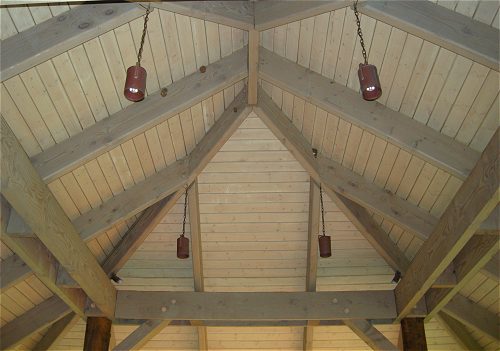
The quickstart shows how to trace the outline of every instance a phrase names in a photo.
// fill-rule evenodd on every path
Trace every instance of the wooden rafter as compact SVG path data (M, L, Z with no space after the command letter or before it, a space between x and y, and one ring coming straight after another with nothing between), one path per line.
M115 347L111 350L117 351L121 351L138 350L148 342L152 338L162 331L171 321L165 320L149 320L140 325L140 326Z
M174 319L191 320L235 320L244 321L261 320L304 320L361 319L383 319L395 317L396 313L395 308L394 295L392 291L352 291L330 292L257 292L250 293L238 292L166 292L144 291L127 291L121 290L117 292L116 318L135 319L157 319L170 320Z
M500 340L500 337L498 331L498 316L494 313L465 297L457 293L442 311L459 321L465 325L478 331L494 340Z
M490 261L492 257L498 250L499 236L475 235L467 243L458 254L453 261L453 265L456 279L456 283L452 289L430 289L425 296L428 312L425 320L430 320L477 274L486 263Z
M107 4L94 4L75 8L41 23L29 29L2 41L0 81L4 81L16 75L83 43L132 20L144 14L144 10L138 4L129 4L109 3Z
M355 1L345 0L335 0L333 1L263 1L255 3L255 29L261 31L286 24L295 21L301 20L305 18L312 17L323 13L333 11L350 5Z
M27 278L32 272L30 268L18 255L14 254L15 255L10 256L1 262L0 269L1 274L0 281L0 291L4 291Z
M113 316L116 294L115 289L91 252L81 239L75 228L52 193L35 170L19 142L4 119L1 117L1 144L2 148L1 167L1 191L3 196L31 228L35 228L35 234L47 249L57 260L60 266L66 270L79 284L88 296L99 308L105 315Z
M72 221L84 241L90 240L114 224L136 214L187 185L193 182L198 175L249 114L251 109L246 102L246 92L242 91L228 107L214 125L186 158L171 165L161 171L103 203L100 207L92 210ZM118 245L116 250L120 250L105 267L110 269L115 268L111 272L116 270L126 252L133 252L137 240L143 240L150 232L137 230L135 234ZM152 226L148 226L147 219L151 221L152 217L145 217L144 223L139 228L151 230ZM155 211L161 215L165 212ZM159 220L159 216L155 216L155 220Z
M374 350L379 351L396 351L399 349L391 342L379 331L368 321L364 320L345 320L344 323L361 339L369 346Z
M248 104L253 105L257 104L258 73L259 47L259 31L252 29L249 32L248 57Z
M68 332L75 326L80 319L80 317L74 313L70 313L63 318L59 320L52 324L52 325L42 338L37 343L33 348L34 351L43 351L53 349L54 345L59 341L63 339Z
M317 106L354 124L430 163L462 179L466 178L480 156L477 152L439 132L398 112L392 110L376 102L370 102L360 99L359 94L349 88L333 82L329 79L277 55L261 47L259 66L259 77Z
M470 334L462 323L450 316L443 312L439 312L436 316L436 318L439 322L448 332L452 336L463 351L476 350L485 350Z
M152 6L160 9L177 13L184 15L201 19L245 30L249 30L254 27L253 5L248 1L183 1L181 2L153 2Z
M196 72L168 86L168 95L164 97L158 92L147 97L142 101L135 103L109 117L98 122L76 135L60 143L33 157L32 161L34 166L45 182L49 182L95 158L105 152L185 110L231 85L241 80L247 76L246 53L246 47L214 63L207 66L205 73Z
M406 274L395 289L398 307L398 319L402 319L409 313L411 309L425 294L439 275L447 268L459 252L467 243L474 233L497 205L499 200L498 155L499 131L497 130L482 154L480 159L467 179L462 185L441 217L431 236L424 243L413 260Z
M499 70L499 31L495 28L474 20L464 15L433 3L424 1L392 1L388 2L376 1L362 1L359 11L364 14L445 48L497 71Z
M24 339L34 333L43 329L58 320L63 318L71 312L70 308L60 300L57 296L53 296L34 307L22 315L10 322L4 325L0 330L1 348L4 349L9 349L13 348Z

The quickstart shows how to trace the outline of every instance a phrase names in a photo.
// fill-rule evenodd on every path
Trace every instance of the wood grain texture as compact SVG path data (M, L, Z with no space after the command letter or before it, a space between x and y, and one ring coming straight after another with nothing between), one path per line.
M245 30L250 30L254 25L254 20L252 4L246 1L183 1L181 2L153 2L151 6L164 10L182 14L186 16L193 17Z
M367 1L362 3L359 10L364 14L445 48L497 71L499 70L499 33L497 29L428 1Z
M121 351L138 350L142 348L148 341L158 334L171 322L167 320L150 320L143 323L112 350L117 351Z
M427 343L425 333L424 322L423 318L404 318L401 322L401 329L402 337L403 351L427 351Z
M321 320L344 319L382 319L394 317L396 313L392 291L379 291L321 292L310 293L306 292L292 293L283 292L269 293L246 293L190 292L167 292L119 291L117 297L116 318L148 319L216 320Z
M87 317L85 334L84 341L83 351L103 351L108 350L110 341L111 333L111 320L105 317Z
M427 212L372 183L336 162L321 156L314 158L312 154L312 147L300 132L263 90L259 90L259 102L255 111L282 143L296 158L316 182L321 183L328 188L385 217L416 234L423 239L427 238L437 220Z
M14 254L1 262L0 267L0 291L4 291L18 283L24 280L31 275L31 269L18 255Z
M131 138L172 117L229 86L241 80L247 76L246 49L241 49L236 52L214 63L207 66L205 73L196 72L168 86L168 96L162 97L159 92L150 95L142 101L131 105L111 116L98 122L80 133L48 149L32 158L33 165L44 180L49 182L91 160Z
M141 7L135 4L95 4L77 7L41 23L29 29L2 41L2 46L0 80L4 81L24 71L104 33L143 15L144 11Z
M263 31L271 28L276 27L292 22L315 16L323 13L332 11L352 5L353 1L343 0L337 0L335 1L295 1L291 2L277 1L269 1L257 2L255 5L255 29L259 31Z
M358 93L327 78L283 58L261 47L259 66L259 77L339 117L364 129L389 142L462 179L466 178L479 158L479 154L471 149L436 131L431 128L375 102L362 101Z
M28 157L4 119L1 118L1 141L2 149L1 166L2 170L1 185L2 194L31 228L35 228L36 235L58 261L80 285L87 294L105 314L112 316L115 303L116 293L114 288L93 255L81 239L77 231L52 193L45 184L32 165Z
M475 303L469 299L459 294L454 296L448 304L443 308L443 312L449 315L467 326L484 334L495 340L500 340L499 328L497 315L491 312L485 308Z
M345 320L344 323L346 325L360 338L369 346L374 350L378 351L385 350L389 350L396 351L399 349L368 321L364 320Z
M471 336L469 332L463 324L457 320L445 313L440 310L435 317L439 322L442 325L461 347L463 351L476 350L484 350L484 348Z
M36 344L33 348L34 351L44 351L52 349L57 342L63 339L68 332L75 326L80 319L80 317L73 313L71 313L66 316L58 321L54 322L45 334Z
M458 254L453 261L454 272L456 279L456 283L451 289L429 290L425 297L428 313L425 320L427 321L434 317L439 310L441 309L470 281L492 257L498 250L499 236L476 235L470 239Z
M469 240L480 225L497 205L499 200L498 150L499 136L499 130L495 134L483 152L480 159L467 179L462 185L441 217L432 234L422 246L412 262L405 276L398 285L395 290L398 307L398 318L404 318L415 304L421 299L439 275L443 272Z
M258 72L259 50L259 31L251 29L253 30L249 30L248 58L248 104L253 105L257 104L258 90Z
M13 348L23 340L34 333L43 329L52 323L64 317L70 313L71 309L60 299L56 296L54 296L39 304L14 320L4 325L0 330L0 343L2 349L9 349Z

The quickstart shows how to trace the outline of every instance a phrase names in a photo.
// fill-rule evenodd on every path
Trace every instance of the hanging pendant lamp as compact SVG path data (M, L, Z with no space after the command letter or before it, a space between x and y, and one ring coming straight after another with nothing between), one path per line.
M185 235L186 215L187 217L188 188L186 188L185 194L184 213L183 218L182 233L178 239L177 240L177 258L181 259L185 259L189 257L189 240Z
M147 24L150 11L150 6L146 10L146 14L144 20L144 24L139 51L138 52L137 61L136 65L132 66L127 69L127 73L124 91L124 95L126 99L135 102L140 101L144 99L146 87L146 83L147 73L145 69L140 65L147 28Z
M325 258L331 257L332 253L331 252L331 237L326 235L325 227L324 214L323 193L321 183L320 185L320 201L321 207L322 229L322 235L319 235L318 238L320 257Z
M371 101L378 99L382 94L382 90L376 66L369 64L368 63L361 27L358 9L357 8L357 0L354 4L354 12L356 17L357 31L360 41L364 62L359 64L358 75L360 85L360 89L364 100Z

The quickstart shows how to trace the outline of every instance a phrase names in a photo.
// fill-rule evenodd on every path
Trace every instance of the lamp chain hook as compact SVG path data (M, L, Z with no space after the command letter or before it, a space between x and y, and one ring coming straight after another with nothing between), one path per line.
M364 65L368 64L367 55L366 51L362 32L361 25L358 8L357 9L358 0L356 0L353 6L354 12L356 18L357 30L357 35L359 36L360 40L360 44L362 49L362 53L364 60Z

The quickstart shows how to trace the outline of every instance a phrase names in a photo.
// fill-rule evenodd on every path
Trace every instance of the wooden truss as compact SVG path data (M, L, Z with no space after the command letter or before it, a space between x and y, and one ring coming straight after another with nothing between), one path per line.
M351 5L352 1L334 1L256 2L237 1L225 2L152 2L154 7L231 26L249 31L249 46L208 66L205 75L190 75L170 85L166 98L159 93L149 95L144 102L134 104L61 143L29 159L2 117L2 240L17 254L2 262L1 289L6 289L34 273L56 295L6 325L1 329L2 348L12 347L31 334L51 325L49 331L35 348L49 348L82 317L98 314L113 318L142 320L142 325L116 348L121 350L139 347L175 320L186 320L198 327L200 349L207 349L206 325L304 325L304 350L311 349L313 325L344 323L374 349L397 349L367 320L398 321L410 315L437 317L463 347L477 348L477 342L465 333L465 325L497 339L496 316L476 305L471 314L472 302L457 293L479 270L498 279L498 266L490 261L498 251L498 229L490 215L498 204L498 130L482 155L426 126L378 104L364 102L351 90L259 47L259 31ZM309 235L305 293L204 293L197 181L197 176L253 109L310 175ZM310 144L266 93L258 87L258 78L267 81L351 122L465 181L440 219L377 186L332 160L312 155ZM189 155L71 222L45 184L244 78L248 79L247 90L241 93ZM319 209L319 184L392 268L403 273L403 278L394 292L316 292L317 244ZM195 293L153 293L116 292L108 278L119 270L161 219L166 215L189 184L194 185L189 193ZM143 11L139 5L131 3L81 6L3 41L0 80L5 80L142 15ZM429 2L365 2L359 7L362 13L418 36L498 71L498 30L482 24ZM142 211L141 215L100 267L84 243L113 225ZM411 263L371 217L370 210L390 220L426 241ZM6 0L6 4L23 3L17 0Z

